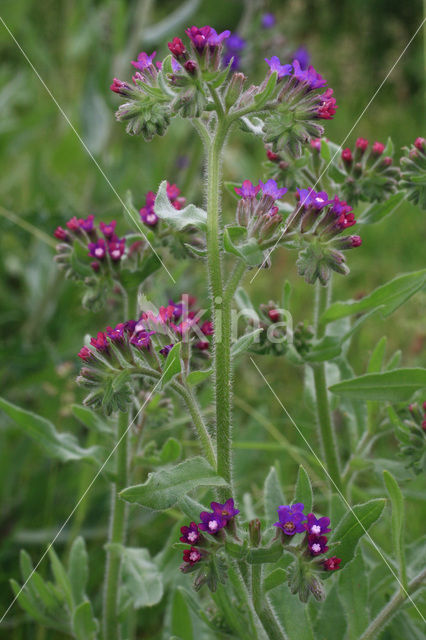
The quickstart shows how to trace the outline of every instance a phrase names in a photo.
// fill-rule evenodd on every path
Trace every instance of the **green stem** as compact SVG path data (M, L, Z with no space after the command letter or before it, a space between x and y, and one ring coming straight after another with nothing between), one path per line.
M319 433L327 470L331 478L331 487L334 491L336 485L339 490L342 490L342 483L341 479L337 445L331 415L327 387L326 373L324 362L313 366L313 370L316 399L317 420L319 429ZM319 339L325 334L324 328L320 326L319 320L328 303L328 289L318 284L315 307L316 338Z
M203 419L200 409L191 389L187 386L176 383L172 383L172 387L179 393L185 402L189 411L198 435L201 441L206 458L213 468L216 468L216 457L211 438Z
M226 119L219 119L216 131L209 148L208 159L207 208L207 256L209 279L213 306L214 340L214 357L216 425L217 472L231 485L232 478L230 425L231 419L231 356L230 352L231 332L231 305L228 297L223 297L223 281L221 259L221 236L220 213L221 192L220 188L221 168L221 156L229 126Z
M386 626L391 619L409 596L419 589L424 584L426 577L426 568L412 580L408 585L406 593L399 591L393 597L370 624L359 639L362 640L371 640L377 636Z
M246 265L243 261L239 261L236 265L227 283L224 293L224 299L230 303L231 303L236 290L242 278L246 271Z
M127 513L127 504L118 498L118 493L128 485L128 413L120 413L118 420L117 437L116 462L116 483L112 485L112 510L108 543L113 544L124 544L125 540ZM104 640L120 640L120 631L118 617L118 599L120 583L121 558L117 551L107 549L103 619Z
M262 586L263 582L262 569L262 565L253 564L251 567L251 592L254 608L270 640L282 640L285 636L283 631L273 612L265 594L263 592Z

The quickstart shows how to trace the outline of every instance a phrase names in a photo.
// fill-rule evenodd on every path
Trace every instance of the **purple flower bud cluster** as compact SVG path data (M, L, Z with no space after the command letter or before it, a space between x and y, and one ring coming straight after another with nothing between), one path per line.
M340 169L346 176L341 188L345 197L355 204L360 200L365 201L382 201L397 191L400 174L399 168L394 166L392 155L384 155L386 147L383 143L375 141L369 150L369 141L364 138L358 138L352 150L348 147L342 150Z
M100 222L97 229L94 223L94 216L93 214L84 219L78 218L74 215L66 224L67 230L61 227L57 227L53 234L56 238L69 245L77 242L88 250L88 256L94 259L91 263L92 269L97 273L103 265L120 262L125 254L125 248L126 238L120 238L115 234L116 221L114 220L109 223ZM63 245L58 245L58 252L60 257L63 253Z
M324 517L316 518L312 512L306 516L303 512L304 508L304 503L296 503L292 505L286 505L278 507L278 521L274 525L281 531L284 536L293 536L299 533L305 533L305 537L301 545L304 550L305 554L314 557L324 554L328 551L327 540L326 534L332 530L329 528L330 520L328 517ZM338 569L340 564L341 560L335 557L323 560L323 569L328 571Z
M275 180L269 179L265 184L260 180L258 185L254 185L250 180L244 180L241 187L235 187L235 192L240 198L237 206L236 215L236 220L239 225L247 228L249 237L256 237L259 242L272 236L275 231L282 221L282 217L279 213L279 209L275 204L276 200L280 200L287 192L287 187L279 188Z
M224 41L228 39L231 35L230 31L226 30L219 34L216 31L213 27L207 25L201 28L194 26L190 27L185 30L190 42L189 51L183 42L180 38L175 37L168 43L168 47L173 57L173 61L172 65L173 73L177 73L184 70L190 76L197 76L200 64L202 68L216 71L220 68ZM233 47L243 46L244 40L239 43L234 37Z
M184 549L183 556L184 564L180 567L184 573L188 573L188 570L203 559L207 558L209 554L208 550L209 542L208 536L217 536L221 530L226 528L231 521L239 512L234 505L234 501L231 497L225 503L211 502L210 506L212 510L211 512L202 511L200 514L200 523L191 522L188 526L181 527L181 534L180 541L191 545L190 549ZM207 538L204 534L208 534Z
M196 299L186 295L177 303L170 301L167 306L162 306L157 313L150 310L142 312L138 320L130 320L117 324L114 328L110 327L91 338L90 343L94 350L84 346L77 355L85 362L93 361L97 354L114 359L114 351L111 346L119 347L122 354L126 354L128 362L135 364L132 358L134 354L133 349L149 352L153 348L166 358L174 344L181 341L192 342L198 351L204 351L210 347L209 336L213 335L213 326L211 322L201 320L203 313L193 307Z
M158 222L158 217L155 213L154 206L156 195L153 191L149 191L145 197L145 206L141 208L139 212L142 222L148 226L155 227ZM176 184L171 184L167 181L167 195L172 205L177 211L184 207L186 200L180 196L180 190Z

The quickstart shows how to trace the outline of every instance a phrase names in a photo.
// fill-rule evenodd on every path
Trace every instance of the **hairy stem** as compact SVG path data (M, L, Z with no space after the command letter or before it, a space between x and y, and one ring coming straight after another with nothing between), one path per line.
M262 565L253 564L251 567L251 592L254 608L270 640L281 640L285 637L280 625L275 616L262 588L263 581L262 570Z
M231 305L228 297L223 297L223 281L221 259L221 236L220 213L221 191L220 187L221 171L221 156L228 129L227 119L218 119L218 125L210 146L208 156L207 211L207 256L209 279L212 299L214 331L214 355L216 428L217 472L230 484L232 480L231 459L231 438L230 434L231 410L231 357L230 352L231 330Z
M172 386L182 397L190 413L194 425L201 442L205 456L213 468L216 468L216 457L211 438L201 414L200 409L191 389L187 386L176 383L173 383Z
M425 569L419 574L408 584L406 593L399 591L393 597L370 624L359 639L361 640L371 640L377 636L386 626L397 611L404 603L408 597L424 585L426 578L426 569Z
M120 413L118 418L117 437L118 445L116 451L116 480L111 489L111 517L108 541L111 544L125 544L127 509L127 504L118 498L118 493L128 485L128 413ZM118 617L118 601L121 567L121 556L114 550L108 549L106 560L105 583L103 618L103 640L120 640L120 631Z
M327 389L327 384L325 367L325 363L319 363L313 366L314 381L316 397L316 408L320 439L328 473L331 478L331 488L335 489L334 483L340 491L342 488L342 483L341 479L337 445L331 415ZM327 306L328 300L328 293L327 288L318 285L315 306L316 339L322 338L324 334L324 329L320 327L319 319Z

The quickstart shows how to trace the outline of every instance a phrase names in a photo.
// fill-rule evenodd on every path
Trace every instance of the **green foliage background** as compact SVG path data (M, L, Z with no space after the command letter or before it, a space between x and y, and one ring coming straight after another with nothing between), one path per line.
M141 50L166 52L166 41L189 24L210 24L219 29L242 30L257 2L219 0L215 2L53 0L3 0L1 16L108 178L108 184L5 28L0 23L0 141L2 165L0 176L0 250L1 396L51 419L59 427L83 434L69 407L83 398L74 381L78 364L75 356L86 333L92 334L108 324L108 306L100 314L91 314L80 307L81 292L75 284L64 281L53 262L53 229L71 217L95 213L98 221L116 217L123 231L128 227L119 200L130 187L139 206L147 190L156 189L163 177L178 184L187 198L199 204L203 178L201 167L202 150L188 122L174 122L166 137L147 144L140 138L129 138L114 118L117 99L108 89L113 75L125 79L131 75L130 61ZM326 124L326 137L341 143L422 20L422 1L316 0L274 1L266 7L276 13L281 32L291 47L307 45L314 64L334 88L339 107L335 120ZM24 545L36 562L95 473L83 466L62 466L48 460L1 414L0 419L0 617L12 599L8 578L18 578L18 551ZM296 477L297 464L277 443L274 428L299 448L304 443L251 366L240 367L236 380L235 439L237 443L235 475L240 499L246 490L252 492L255 502L272 461L278 460L284 486L290 493ZM368 292L399 273L424 268L425 216L405 202L392 217L377 225L362 229L363 247L350 255L351 275L335 279L335 299L348 298ZM348 145L360 136L385 142L390 134L397 149L424 132L423 36L420 32L349 136ZM371 351L381 336L389 336L389 354L397 348L403 351L402 366L424 366L426 333L424 321L426 295L423 291L385 321L376 318L367 322L350 349L355 372L363 373ZM63 554L80 526L91 551L91 584L99 603L103 561L102 545L106 533L108 494L105 482L100 478L56 544ZM272 271L262 271L248 290L257 303L279 298L285 277L294 282L294 320L310 319L313 290L296 275L294 255L280 251L274 257ZM318 451L312 415L303 398L300 371L278 360L262 356L258 364L313 447ZM225 179L260 178L264 153L261 143L236 132L225 158ZM195 282L193 264L169 261L179 286L173 290L165 272L158 272L147 295L157 303L191 289L202 303L206 292L200 264ZM158 552L174 519L169 515L138 515L132 526L131 543ZM0 629L0 638L52 640L59 635L34 628L16 605ZM421 478L404 480L410 541L421 535ZM160 637L160 606L146 612L142 638ZM160 415L155 428L159 439L186 432L178 420L174 427ZM370 496L385 496L380 471L364 478ZM397 456L397 442L391 437L382 440L377 456ZM391 547L382 523L373 531L385 549ZM169 29L167 22L180 10L183 20ZM231 199L223 214L230 219L233 214ZM241 442L259 443L254 449L242 448ZM263 66L260 61L253 69L255 76ZM258 30L259 41L268 35Z

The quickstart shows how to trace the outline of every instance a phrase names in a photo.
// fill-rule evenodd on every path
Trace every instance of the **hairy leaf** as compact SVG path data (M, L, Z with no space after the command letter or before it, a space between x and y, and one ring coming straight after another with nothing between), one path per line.
M415 392L426 388L426 369L416 368L405 368L377 373L368 373L333 385L329 388L333 393L353 399L379 401L400 402L409 400Z

